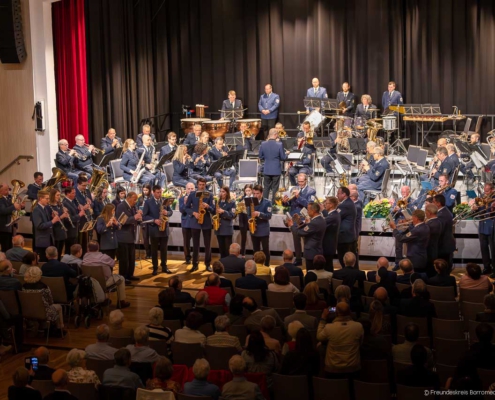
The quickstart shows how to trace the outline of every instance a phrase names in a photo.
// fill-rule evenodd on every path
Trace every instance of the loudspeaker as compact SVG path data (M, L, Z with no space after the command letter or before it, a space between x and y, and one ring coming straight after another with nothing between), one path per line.
M0 0L0 59L2 63L20 63L24 61L27 55L25 49L22 28L22 18L20 0Z

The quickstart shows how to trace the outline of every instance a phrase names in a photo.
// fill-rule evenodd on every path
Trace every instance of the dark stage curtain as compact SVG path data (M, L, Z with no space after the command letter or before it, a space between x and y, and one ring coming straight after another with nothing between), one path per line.
M333 98L340 89L342 82L348 80L357 96L368 92L379 107L388 81L395 80L407 103L440 103L444 112L449 113L455 103L465 113L495 113L495 92L493 86L495 63L494 5L492 1L458 0L451 1L429 0L350 0L346 1L312 0L190 0L176 1L160 0L86 0L87 12L88 66L90 125L93 142L97 143L111 125L122 138L133 137L137 134L141 118L165 112L180 113L182 104L194 105L200 103L208 105L211 112L219 109L229 90L234 89L250 113L258 112L257 103L266 83L272 83L275 92L281 95L280 113L303 110L302 100L316 75ZM298 123L297 117L281 117L286 128L294 128ZM171 128L178 130L178 115Z
M88 141L88 99L87 92L88 88L86 64L86 45L85 4L84 0L65 0L53 3L52 8L52 20L54 49L57 109L57 115L59 139L67 139L71 148L74 144L74 139L77 134L82 134Z

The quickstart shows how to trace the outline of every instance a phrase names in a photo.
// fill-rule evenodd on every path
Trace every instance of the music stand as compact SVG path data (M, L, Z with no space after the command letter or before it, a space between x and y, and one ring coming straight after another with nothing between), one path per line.
M428 104L422 104L421 107L422 112L420 112L424 115L441 115L441 109L439 104L430 104L426 103Z
M156 166L156 169L161 169L164 165L172 160L176 152L176 150L173 151L163 156L159 161Z
M330 148L332 147L332 143L331 139L323 138L313 138L313 141L315 149L319 149Z
M364 138L348 138L349 145L352 153L360 153L364 151L366 151L366 142Z
M285 150L292 151L292 149L296 146L297 138L291 137L285 137L287 138L282 138L280 139L282 143Z
M231 166L234 165L234 166L238 164L239 160L243 158L245 150L233 150L228 152L228 156L223 157L226 158L230 158L232 162Z
M293 151L287 155L286 161L290 162L290 161L294 162L295 161L299 161L302 159L303 155L303 153L299 151Z
M244 111L248 110L245 107L244 109L230 110L218 110L223 114L221 114L224 119L228 120L235 121L238 119L242 119L243 117ZM232 124L232 125L232 130L236 129L234 124Z
M259 154L259 148L262 142L263 141L252 140L251 142L252 148L252 152L254 153L257 149Z
M161 148L168 144L168 142L162 141L161 142L157 142L155 145L154 143L155 153L158 152L158 154L161 150Z
M87 222L86 222L83 227L80 231L81 233L85 232L89 232L93 230L95 226L97 221L96 220L92 220Z
M322 99L321 102L321 108L322 110L335 111L339 110L338 103L339 102L335 99Z
M230 149L228 150L233 151L233 149L231 148L237 149L238 145L244 147L245 143L244 142L243 134L241 133L231 133L229 134L225 134L225 139L224 137L225 145Z
M187 147L187 152L191 157L194 151L194 149L197 143L195 144L190 144L186 145Z
M255 207L259 205L260 204L258 198L256 197L245 197L244 200L246 207L247 211L249 208L249 211L252 203ZM255 217L251 215L251 218L253 218Z
M309 108L313 109L317 108L321 108L321 101L322 99L315 97L305 97L303 103L304 101L304 104L305 108Z
M215 186L218 186L218 183L214 173L218 172L222 173L222 171L220 171L226 169L224 168L229 168L232 164L232 160L233 159L228 156L224 157L222 157L212 163L211 164L207 172L207 175L212 177L213 185L213 191L216 192L215 187ZM227 161L231 164L230 165L226 167Z
M203 199L211 197L210 196L210 192L206 191L202 192L197 191L199 192L196 192L195 197L200 199L201 195L203 195Z

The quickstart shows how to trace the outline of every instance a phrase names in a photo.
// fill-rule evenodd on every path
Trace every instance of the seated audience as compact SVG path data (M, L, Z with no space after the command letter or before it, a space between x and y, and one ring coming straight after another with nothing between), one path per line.
M495 294L492 293L488 294L484 297L484 302L485 310L482 312L477 313L476 317L476 321L481 322L491 323L495 323Z
M327 307L327 303L320 297L320 289L317 282L311 282L306 284L303 292L306 296L306 310L322 310Z
M355 266L356 260L356 255L351 252L345 253L343 258L344 264L344 268L334 271L333 277L334 279L343 280L342 285L343 284L351 288L351 291L355 291L359 296L364 293L364 282L366 277L365 272L353 267ZM354 286L355 282L358 282L358 289L354 290Z
M411 359L412 365L402 370L398 371L397 376L397 384L412 387L426 387L438 390L440 385L438 375L425 367L427 360L428 354L424 346L417 344L411 348Z
M266 254L262 251L258 251L253 254L253 259L256 265L256 275L258 275L267 276L267 275L271 276L271 269L269 266L265 266L266 258Z
M82 261L83 250L81 245L79 244L73 244L70 248L70 254L66 254L62 257L61 262L67 264L74 264L80 266L81 266L83 259Z
M224 315L219 315L215 320L215 333L206 339L206 345L218 347L232 347L236 348L238 352L242 351L242 346L240 345L239 338L235 336L229 334L230 321L228 316Z
M429 300L429 294L427 291L426 285L422 279L417 279L412 285L412 299L405 299L401 300L400 310L400 314L405 316L414 317L427 317L430 319L436 317L436 313L435 306Z
M100 384L100 380L94 371L85 369L85 362L86 354L84 351L74 348L67 354L66 360L69 365L70 369L67 373L69 382L74 383L93 383L96 385Z
M360 346L363 340L364 333L363 326L359 323L352 320L350 307L347 303L341 302L336 305L337 316L332 323L326 324L325 321L329 312L328 308L323 311L318 328L317 335L317 341L328 341L325 359L325 370L327 377L340 378L355 376L361 368L360 353Z
M244 324L249 331L259 330L261 327L261 321L264 316L269 315L273 317L276 321L276 325L284 329L285 327L283 322L278 313L272 308L268 308L261 310L258 306L255 300L250 297L245 297L243 301L243 307L251 314L245 319Z
M229 306L229 312L226 314L229 319L231 325L244 325L244 312L243 301L245 297L244 295L236 294L232 299Z
M445 260L441 259L436 259L433 263L436 273L436 275L432 277L427 280L427 284L432 286L449 287L449 286L453 287L455 297L457 297L457 286L455 277L450 275L450 268L448 264Z
M149 324L145 326L149 329L149 340L162 340L166 342L169 346L167 346L170 356L170 345L174 340L174 336L172 332L168 327L164 327L162 324L164 320L163 317L163 313L162 309L157 307L153 307L149 312Z
M459 282L459 289L479 289L486 290L488 294L493 288L491 282L487 276L483 275L480 266L471 262L466 265L466 274L462 276Z
M264 400L264 396L262 394L258 385L248 381L244 375L246 368L246 363L242 356L238 355L234 355L229 361L229 368L233 376L232 380L223 386L221 397L226 400Z
M126 348L122 348L116 351L114 358L115 360L115 366L104 371L102 383L103 385L127 387L133 389L142 388L143 386L141 380L137 374L133 372L131 372L129 368L131 364L131 352Z
M43 277L63 277L66 289L68 299L71 300L74 295L74 291L77 285L77 275L76 271L71 268L66 264L58 261L58 252L56 247L51 246L46 249L45 255L48 261L42 265L41 269Z
M38 256L36 253L28 251L24 256L22 260L22 264L19 270L19 275L24 275L24 274L27 270L33 266L37 266L38 264Z
M256 263L252 260L248 260L245 264L245 276L237 279L235 283L236 288L251 290L261 290L262 295L263 303L266 304L266 291L268 287L267 282L263 279L256 277L257 271L257 267ZM264 252L259 252L262 253L264 256Z
M178 276L174 276L169 279L168 286L174 290L175 295L173 303L191 303L192 306L194 306L195 302L194 298L192 297L190 293L182 291L182 282L179 278Z
M372 333L372 324L369 320L365 320L361 319L359 322L362 324L364 332L363 342L361 346L360 353L361 360L387 360L390 367L391 364L391 348L390 341L385 338L382 334L376 334Z
M5 254L8 261L22 261L24 256L29 252L28 250L24 249L24 238L22 235L16 234L12 239L13 246L11 249L7 250Z
M395 319L395 315L396 315L398 311L397 307L389 304L389 300L387 291L385 288L381 287L376 290L374 294L373 298L381 303L383 307L383 311L385 315L390 315L392 319Z
M460 361L459 364L467 364L468 368L475 369L479 368L484 369L495 370L495 346L492 342L494 331L492 326L486 323L481 323L476 328L476 337L478 341L473 343L470 348Z
M390 280L388 272L389 272L385 267L381 267L378 271L376 278L376 283L373 285L371 287L368 294L369 297L373 297L374 293L378 288L382 287L386 289L389 297L392 304L394 304L399 301L400 293L395 284L395 283Z
M183 394L190 396L199 396L210 397L214 400L216 400L221 396L221 392L218 386L207 381L208 376L210 371L210 366L208 362L205 358L197 359L196 360L192 368L194 376L193 382L185 382Z
M479 391L483 390L483 386L477 370L476 368L472 368L468 363L459 363L456 368L453 376L448 378L445 384L445 389L448 390L469 391ZM473 394L470 394L470 399L480 400L484 400L485 397L481 395L477 396ZM494 387L493 383L488 390L493 391ZM456 397L460 399L460 396Z
M78 398L71 394L67 389L68 384L69 382L68 375L66 371L62 369L57 369L52 375L51 379L54 385L55 391L45 396L43 400L78 400Z
M240 251L241 249L239 243L232 243L229 248L229 255L218 260L221 262L224 268L225 273L241 273L244 277L245 270L244 265L245 261L244 258L240 257Z
M404 364L412 364L411 356L411 352L412 348L416 345L419 338L420 330L418 325L414 323L410 323L405 326L404 331L405 342L401 344L393 345L392 349L392 353L393 361ZM432 353L430 349L425 347L427 354L427 364L428 368L432 369L434 364Z
M181 308L174 306L175 297L175 293L173 288L169 287L159 292L158 301L159 305L155 307L161 308L163 315L163 320L180 320L182 325L185 318L184 314Z
M260 331L264 339L266 345L270 350L275 351L277 355L281 355L281 345L280 341L271 337L271 334L275 328L276 322L274 318L270 315L267 315L262 318L261 323L261 327ZM247 346L249 342L249 334L246 338L245 346Z
M351 311L355 313L361 311L363 306L362 305L361 296L352 296L352 292L350 287L342 284L337 287L334 294L336 302L332 304L337 304L340 302L344 302L350 305ZM332 320L327 320L327 322L331 322L335 316L335 313L330 313L329 316Z
M294 296L293 301L295 309L294 313L284 318L284 322L286 327L293 321L300 321L306 330L312 331L316 330L318 323L317 318L307 314L306 310L306 303L307 299L305 294L299 293ZM293 338L295 339L295 335Z
M123 325L125 318L123 313L119 310L112 310L109 315L109 319L110 337L122 338L126 337L133 338L134 330L130 328L124 328Z
M393 270L388 271L389 263L388 259L385 257L380 257L377 261L377 270L375 271L368 271L367 274L367 280L371 282L377 282L377 273L380 268L384 268L387 269L388 273L388 277L387 277L389 281L394 283L397 282L397 273Z
M313 376L318 376L320 367L319 355L315 349L315 345L311 335L307 329L303 328L297 331L294 349L289 351L284 357L282 363L280 373L284 375L306 375L310 381Z
M38 359L38 371L33 371L34 375L33 380L50 380L52 375L56 370L48 366L49 358L49 351L46 347L41 347L37 348L32 355Z
M87 359L104 360L113 360L115 353L117 349L110 346L108 343L110 336L110 330L108 325L102 324L96 327L96 336L97 342L93 344L86 346L85 350Z
M305 327L304 326L301 322L296 320L289 323L287 329L288 335L290 339L290 340L285 343L284 344L282 348L282 355L286 355L290 350L294 350L295 348L297 332L301 329Z
M208 276L207 280L208 284L202 291L208 293L208 305L220 305L224 307L224 310L227 310L230 303L231 297L229 293L225 290L220 287L220 279L219 274L213 273Z
M325 270L324 268L326 264L326 262L324 256L320 255L316 255L313 260L313 267L315 268L307 272L311 273L316 275L316 280L321 279L328 279L330 283L333 273ZM308 276L306 276L306 283L308 283ZM312 278L310 278L310 282L311 281L315 280Z
M214 325L214 321L218 314L216 312L206 309L205 306L209 304L209 296L207 292L203 291L199 291L196 295L195 300L195 307L186 311L186 319L190 313L194 311L202 315L202 323L209 323Z
M198 312L194 311L189 313L186 317L185 326L181 329L176 330L175 335L175 341L179 343L198 343L204 346L206 342L206 336L199 331L199 329L203 323L203 316ZM198 299L195 300L198 301Z
M160 389L164 391L169 391L173 393L177 397L176 395L181 392L181 387L179 383L171 379L174 372L172 362L168 358L161 356L163 357L158 357L154 370L154 378L147 381L146 386L146 390L153 390Z
M150 348L148 344L150 331L146 326L142 325L135 328L134 333L134 338L135 344L129 344L126 348L130 351L131 355L131 362L137 362L141 363L148 362L153 363L159 360L159 356L154 349Z
M401 275L397 275L397 283L411 285L411 277L414 272L414 269L412 263L409 259L405 258L406 259L402 259L399 263L399 267L403 274Z
M28 370L23 366L17 368L12 376L13 385L8 388L8 400L42 400L42 396L39 390L34 389L29 385L31 377Z
M224 288L224 289L228 290L229 287L233 295L235 294L234 287L234 286L231 281L223 276L224 274L224 267L220 261L214 261L212 265L212 269L214 273L215 273L219 276L220 280L220 288ZM205 283L205 288L210 285L207 279Z
M268 286L268 291L279 292L286 292L299 293L299 289L293 285L290 281L290 277L289 272L284 266L279 266L275 268L274 283L270 283Z
M391 334L391 327L390 322L384 320L384 311L382 303L376 300L374 300L371 304L369 308L369 320L371 324L370 332L372 335L376 335L380 334L383 335L387 335Z
M7 260L2 260L0 263L0 290L10 291L11 290L16 291L22 289L20 281L12 276L13 272L13 268L11 262Z
M284 267L288 271L290 276L299 276L300 278L300 287L303 288L304 286L304 275L302 269L294 264L294 254L292 250L289 249L285 249L282 256L283 257L283 261L284 263L279 267ZM278 267L274 270L276 271Z

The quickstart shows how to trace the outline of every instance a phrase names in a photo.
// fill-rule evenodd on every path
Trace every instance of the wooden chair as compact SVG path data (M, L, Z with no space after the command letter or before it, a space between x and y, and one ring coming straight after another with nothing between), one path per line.
M191 303L174 303L173 306L176 307L181 308L181 309L185 316L186 311L192 308L193 308Z
M308 381L306 375L282 375L274 373L272 376L273 382L274 400L309 400L308 387Z
M34 293L18 291L18 295L23 317L26 319L36 320L41 321L45 321L47 325L46 330L46 344L48 344L49 336L49 330L51 322L48 320L41 293L40 292Z
M485 310L485 306L482 304L478 303L474 303L466 301L461 302L461 314L462 314L465 325L465 330L468 331L469 329L469 321L475 321L476 319L476 314Z
M336 288L341 285L342 285L343 281L344 280L340 280L333 278L332 278L331 282L332 286L332 290L334 294L336 289Z
M128 345L133 343L133 338L131 337L110 337L109 340L108 344L116 349L119 349L127 346Z
M460 359L465 353L468 349L468 341L465 339L459 340L455 340L438 338L434 338L434 345L436 356L436 361L441 364L451 366L457 366Z
M165 320L162 322L162 326L169 328L172 332L173 333L175 334L175 331L182 328L182 325L180 320Z
M97 391L95 387L94 383L75 383L69 382L67 388L68 391L79 400L94 400L97 396Z
M478 339L476 333L476 329L479 324L481 324L481 322L470 320L469 322L468 320L469 332L469 342L471 346L474 342L478 342ZM492 344L495 344L495 334L492 339ZM493 327L495 330L495 323L490 323L489 325Z
M93 266L89 267L82 264L81 269L83 275L89 276L97 280L103 290L107 295L113 292L117 292L117 308L121 307L120 306L120 299L116 284L108 287L107 288L105 276L102 268L109 268L105 266Z
M427 391L434 389L433 387L410 387L397 384L397 400L415 400L426 397L423 394Z
M169 391L161 391L148 390L140 388L137 388L136 400L175 400L175 397L173 392Z
M149 340L148 345L149 343L149 347L156 351L160 356L169 357L168 346L167 341L165 340Z
M239 354L236 348L232 347L220 347L205 345L205 357L209 362L211 370L229 370L229 361L232 356Z
M369 383L357 380L354 380L355 400L387 400L391 398L390 392L390 388L388 383Z
M326 291L329 295L330 293L330 280L326 278L321 278L317 280L317 283L320 289Z
M431 303L434 304L436 312L438 318L446 320L460 320L459 305L457 301L448 301L430 300Z
M131 372L133 372L139 376L141 380L141 382L147 382L149 379L153 379L153 363L149 362L131 362L131 364L129 368Z
M277 308L285 308L292 309L293 305L293 293L289 292L279 292L267 291L266 293L267 299L267 303L268 307Z
M360 375L359 379L365 382L385 383L390 381L388 364L387 360L361 360L361 368Z
M362 299L363 306L370 306L373 301L375 300L374 297L365 296L361 296L361 301Z
M261 289L252 290L237 288L238 287L235 288L236 294L241 294L247 297L250 297L254 299L259 306L263 305L263 300L262 293Z
M401 291L402 293L402 291L411 287L411 285L399 283L396 283L396 286L400 293Z
M326 379L315 377L313 377L314 400L327 400L330 393L333 398L341 400L350 400L349 380L345 379Z
M201 344L189 344L185 343L173 342L171 347L173 356L174 364L182 365L186 365L188 367L192 367L197 358L203 358L203 349Z
M0 290L0 300L11 315L17 315L21 314L20 304L18 299L17 292L13 290L6 291L2 290Z
M22 266L22 261L11 261L12 266L15 271L16 274L19 274L20 267Z
M484 300L484 297L488 294L487 290L474 289L470 289L460 288L460 299L459 297L460 302L466 302L483 304Z
M272 276L270 275L256 275L257 278L265 280L267 283L267 285L271 283L272 283Z
M225 314L224 309L222 305L206 305L205 308L216 313L218 315L223 315Z
M242 274L240 273L224 273L222 276L227 279L230 280L233 286L234 288L235 286L235 282L237 279L242 277Z
M41 277L41 282L45 283L49 287L52 294L54 304L59 304L67 310L68 310L68 320L70 323L71 309L72 301L68 300L64 279L63 277Z
M17 279L20 282L21 286L24 285L24 275L20 275L14 274L14 276L13 277Z
M211 323L205 323L200 326L199 331L205 335L206 337L210 336L214 334L214 330Z
M103 375L106 370L114 367L116 361L112 360L100 360L92 359L88 358L87 360L86 358L86 369L95 371L96 375L99 377L100 381L103 381Z
M40 391L42 399L43 398L45 397L49 394L54 392L55 391L55 387L52 381L53 380L33 380L30 385L35 389L39 391ZM94 388L94 383L93 386Z
M114 400L116 399L121 400L136 400L136 389L120 386L116 386L100 385L98 388L98 400Z
M430 300L447 301L454 301L455 299L455 290L453 286L446 287L427 285L427 290L430 294Z
M433 337L453 340L460 340L465 339L464 329L464 325L463 321L457 320L448 320L436 318L432 318L433 332Z
M375 282L365 281L363 282L364 288L364 292L366 296L368 296L370 291L371 287L377 283Z
M290 276L290 283L292 283L297 289L301 290L301 280L299 276Z

